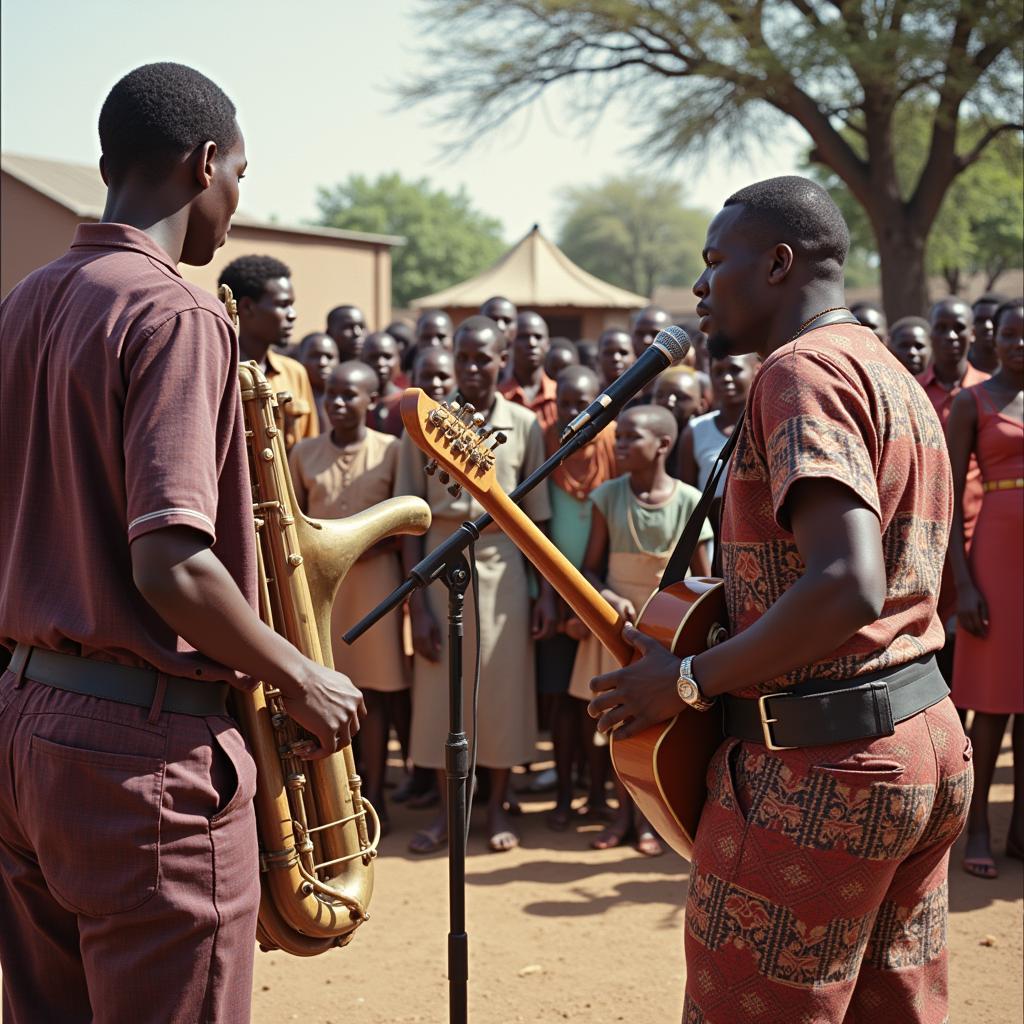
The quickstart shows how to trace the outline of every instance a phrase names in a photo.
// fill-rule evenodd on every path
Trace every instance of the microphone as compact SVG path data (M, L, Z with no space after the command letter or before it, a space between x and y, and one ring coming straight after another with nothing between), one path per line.
M560 437L560 444L564 444L587 425L600 419L602 426L611 420L630 399L644 388L665 369L681 360L690 349L691 343L687 333L680 327L672 325L659 331L653 342L634 364L581 413L570 422Z

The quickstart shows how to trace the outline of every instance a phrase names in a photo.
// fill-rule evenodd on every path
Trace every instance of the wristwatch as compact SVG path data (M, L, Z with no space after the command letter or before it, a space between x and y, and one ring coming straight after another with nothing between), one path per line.
M696 711L705 712L712 708L716 702L716 698L707 699L702 693L693 673L692 665L695 657L691 655L685 657L681 660L677 687L677 693L680 699Z

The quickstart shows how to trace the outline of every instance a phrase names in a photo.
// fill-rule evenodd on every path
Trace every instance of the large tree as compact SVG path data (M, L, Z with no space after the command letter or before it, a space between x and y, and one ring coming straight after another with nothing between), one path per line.
M946 195L927 240L925 263L929 274L943 277L950 293L957 294L970 276L981 274L985 291L993 290L1003 272L1024 266L1024 145L1019 138L1008 135L996 140L970 168L956 178ZM918 176L927 154L930 119L927 111L905 104L895 115L899 142L895 156L897 174L904 196ZM837 176L831 171L812 164L811 175L827 187L842 210L851 230L851 263L877 261L876 241L866 214ZM976 141L986 129L968 119L961 129L966 142ZM845 133L856 150L862 148L862 140L851 133Z
M382 175L374 182L361 175L354 175L332 188L320 188L317 200L321 225L352 230L400 235L405 237L406 243L392 250L392 295L395 306L406 306L411 299L426 295L458 282L483 270L497 260L504 248L501 222L474 210L464 190L452 193L433 188L427 180L409 181L394 173Z
M585 269L603 279L647 296L659 285L690 285L699 275L701 266L700 253L709 216L706 212L686 207L682 201L682 185L639 175L609 179L599 185L574 187L564 190L559 244L569 257Z
M802 127L810 137L814 159L834 171L865 210L877 241L885 307L890 317L919 312L926 303L925 241L950 186L1001 134L1021 130L1022 17L1021 0L530 0L425 0L423 18L437 44L427 58L431 70L408 86L406 95L422 100L443 100L441 117L469 131L470 140L491 129L559 83L576 84L575 100L583 114L597 115L612 98L629 102L636 121L648 125L648 152L670 159L706 146L755 137L788 121ZM931 109L927 157L906 195L896 173L894 114L907 101ZM966 112L985 126L979 138L967 144L959 128ZM861 153L843 136L844 128L864 139Z

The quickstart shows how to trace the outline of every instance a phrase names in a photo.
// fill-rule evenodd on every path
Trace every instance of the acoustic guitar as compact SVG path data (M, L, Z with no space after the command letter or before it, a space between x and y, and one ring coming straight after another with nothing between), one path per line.
M457 405L439 404L417 389L410 389L402 397L399 411L411 440L429 457L427 472L439 472L442 483L453 477L452 488L464 487L484 508L540 574L545 577L607 651L624 667L637 657L637 651L622 638L623 619L498 485L494 470L500 434L481 426L479 415L471 421ZM622 741L612 731L610 747L614 769L648 821L673 849L689 860L706 794L706 771L711 758L722 739L720 716L713 711L701 713L685 707L672 719ZM689 577L651 595L640 613L637 628L680 656L696 654L725 639L727 618L722 579Z

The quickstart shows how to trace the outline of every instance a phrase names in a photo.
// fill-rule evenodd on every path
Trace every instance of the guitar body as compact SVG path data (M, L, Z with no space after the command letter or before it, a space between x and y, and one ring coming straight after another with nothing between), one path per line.
M624 740L617 740L613 730L610 742L612 766L649 823L672 848L686 859L691 859L695 835L706 796L706 776L708 764L723 738L720 714L715 710L701 713L685 707L676 717ZM727 616L722 579L688 578L652 595L639 615L638 628L680 657L695 655L726 638Z

